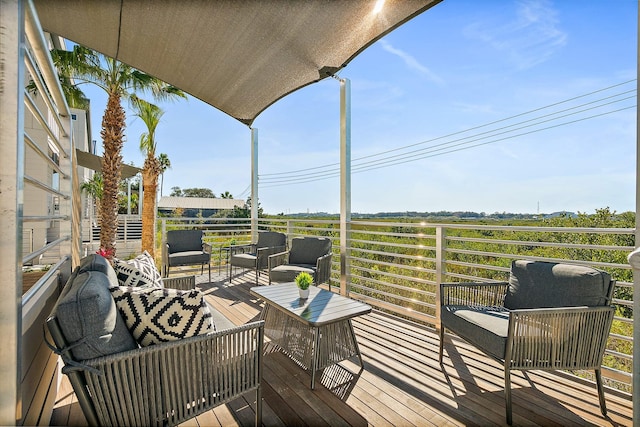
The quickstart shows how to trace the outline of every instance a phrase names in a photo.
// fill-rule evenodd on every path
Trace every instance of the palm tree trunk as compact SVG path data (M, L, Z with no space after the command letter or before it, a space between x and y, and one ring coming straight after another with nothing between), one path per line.
M142 220L142 250L150 253L152 257L154 257L155 245L155 223L156 201L157 182L158 174L151 171L143 170L143 197Z
M155 156L154 151L148 151L142 172L143 178L142 182L143 186L142 230L142 250L150 253L154 258L155 252L155 226L156 204L156 198L158 182L158 177L160 174L161 168L159 160Z
M102 173L104 185L102 200L99 205L100 209L100 241L101 247L115 256L115 245L117 233L118 215L118 185L121 179L123 138L125 125L125 112L121 105L121 95L117 92L109 92L107 107L103 116L101 134L104 146L104 154L102 160Z

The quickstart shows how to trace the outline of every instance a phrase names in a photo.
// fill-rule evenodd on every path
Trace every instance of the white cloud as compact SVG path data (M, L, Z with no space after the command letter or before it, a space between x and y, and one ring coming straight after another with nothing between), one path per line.
M488 44L494 49L504 54L507 60L519 69L528 69L544 62L556 54L566 45L567 35L562 29L556 12L546 0L528 0L517 3L516 17L507 24L500 26L495 26L490 22L486 20L468 26L465 31L467 36L481 40Z
M384 50L402 59L408 68L418 72L423 75L427 77L433 82L439 84L443 84L444 80L434 73L427 67L419 62L415 57L404 51L393 47L390 43L385 40L380 40L381 45Z

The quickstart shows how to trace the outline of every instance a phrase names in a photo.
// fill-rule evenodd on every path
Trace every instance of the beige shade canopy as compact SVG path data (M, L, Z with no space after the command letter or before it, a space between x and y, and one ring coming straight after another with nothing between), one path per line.
M103 53L171 84L250 126L258 115L277 100L302 87L332 75L345 66L360 52L390 31L442 0L386 0L379 11L374 11L377 0L85 0L35 0L36 9L44 30Z
M85 167L93 170L97 172L102 172L102 157L94 155L90 153L83 151L79 149L76 149L76 155L77 161L79 166ZM133 177L139 173L141 169L134 166L122 163L121 178L124 179Z

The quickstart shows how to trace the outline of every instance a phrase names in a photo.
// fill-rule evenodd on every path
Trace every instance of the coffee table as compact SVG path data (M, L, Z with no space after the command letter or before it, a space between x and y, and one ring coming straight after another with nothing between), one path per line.
M271 340L270 344L286 354L299 365L307 370L311 370L311 389L314 389L316 372L357 355L361 367L364 366L351 321L352 318L371 312L371 306L314 286L310 287L310 293L308 299L300 299L298 289L294 283L284 283L275 285L252 287L250 293L266 302L260 318L265 321L265 336Z

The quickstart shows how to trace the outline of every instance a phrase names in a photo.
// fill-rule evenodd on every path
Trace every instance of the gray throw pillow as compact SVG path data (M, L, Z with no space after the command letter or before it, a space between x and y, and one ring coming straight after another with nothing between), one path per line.
M68 345L72 347L71 351L73 356L77 360L84 360L138 348L137 344L125 324L109 291L109 280L106 274L95 271L86 271L72 278L57 302L55 311L60 328Z

